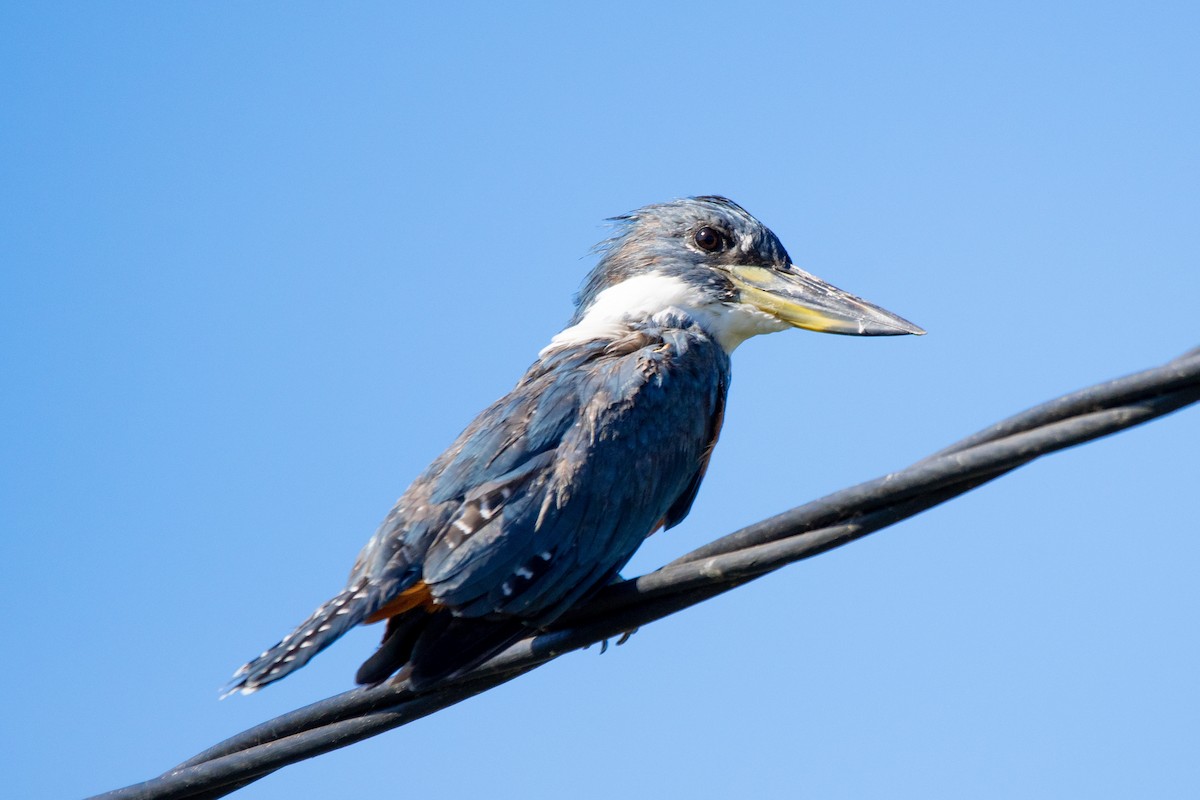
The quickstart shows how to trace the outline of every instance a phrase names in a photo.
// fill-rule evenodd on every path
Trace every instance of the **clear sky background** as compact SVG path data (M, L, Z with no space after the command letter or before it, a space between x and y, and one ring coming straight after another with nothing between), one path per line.
M380 631L358 630L289 679L253 696L217 702L218 686L339 588L358 550L408 482L490 401L509 388L567 316L606 217L677 196L726 193L775 229L800 265L929 329L928 337L869 340L792 332L750 341L737 352L726 430L690 519L646 544L626 573L642 572L737 526L899 467L1018 410L1082 386L1165 362L1200 342L1200 12L1190 3L607 4L573 6L343 4L7 3L0 12L0 320L2 343L2 769L4 796L71 798L142 780L255 723L346 689ZM500 689L406 728L287 769L237 797L624 797L1197 797L1200 793L1199 526L1200 408L1041 461L951 504L644 629L624 648L572 654Z

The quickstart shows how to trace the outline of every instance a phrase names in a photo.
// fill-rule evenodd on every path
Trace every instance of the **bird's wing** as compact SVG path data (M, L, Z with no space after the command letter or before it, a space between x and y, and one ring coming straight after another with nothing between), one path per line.
M364 616L369 618L387 609L396 599L422 581L427 555L435 544L450 550L494 517L513 495L523 494L527 482L553 460L556 448L577 415L577 398L555 382L553 364L535 363L513 390L483 411L404 493L358 557L347 583L366 581L371 588ZM586 353L578 353L576 362L584 362Z
M665 520L679 521L694 495L720 416L728 370L728 356L706 336L673 331L577 349L562 363L552 362L532 370L514 392L484 412L449 452L451 456L417 493L427 495L430 507L452 509L409 565L420 559L422 576L436 601L463 616L513 615L536 622L551 620L616 573L650 532Z

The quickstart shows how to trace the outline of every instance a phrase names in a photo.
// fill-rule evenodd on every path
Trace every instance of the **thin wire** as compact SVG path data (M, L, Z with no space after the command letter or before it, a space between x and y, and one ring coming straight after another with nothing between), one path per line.
M562 654L621 634L703 601L790 564L858 539L959 495L1044 455L1146 422L1200 400L1200 351L1199 347L1165 365L1069 394L1011 417L895 473L835 493L726 535L646 575L611 586L582 608L559 620L551 630L521 641L467 675L416 694L403 685L348 691L276 718L227 739L154 779L97 796L94 800L210 800L224 796L284 766L354 743L439 711L514 678Z

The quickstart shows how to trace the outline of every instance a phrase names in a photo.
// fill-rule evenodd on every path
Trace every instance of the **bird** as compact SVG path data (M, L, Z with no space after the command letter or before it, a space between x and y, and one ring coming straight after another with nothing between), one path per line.
M518 640L545 627L613 581L647 536L682 522L692 506L723 424L733 351L748 338L794 327L820 332L866 336L923 335L922 328L797 268L777 236L738 204L722 196L708 195L649 205L612 219L614 233L596 248L600 256L575 298L575 310L566 327L551 338L513 389L484 410L406 490L357 557L345 587L284 638L238 670L224 692L248 694L293 672L357 624L385 623L381 644L356 673L356 683L372 687L393 679L418 690L466 673Z

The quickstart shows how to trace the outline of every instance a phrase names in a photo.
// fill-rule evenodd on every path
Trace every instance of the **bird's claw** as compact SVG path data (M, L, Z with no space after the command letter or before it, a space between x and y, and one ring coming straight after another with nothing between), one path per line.
M623 632L616 642L616 646L621 646L628 642L633 635L640 629L638 628L633 628L633 629ZM600 654L603 655L607 650L609 646L609 638L602 639Z

